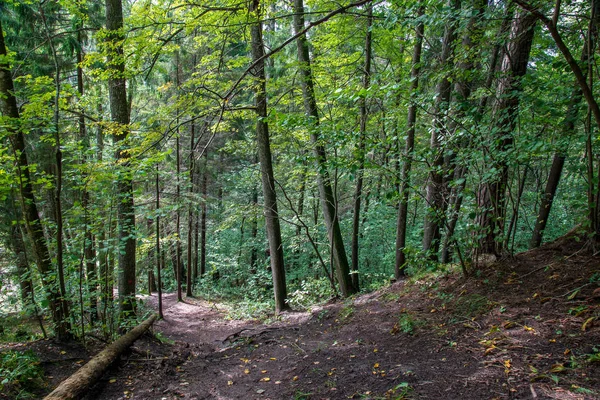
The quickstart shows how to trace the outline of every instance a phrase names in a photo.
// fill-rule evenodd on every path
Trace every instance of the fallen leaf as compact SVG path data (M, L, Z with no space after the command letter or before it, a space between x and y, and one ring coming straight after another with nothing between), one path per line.
M379 368L380 364L379 363L375 363L373 367L374 368Z
M596 318L595 316L587 319L583 324L581 328L582 331L585 331L587 328L589 323L590 325Z
M263 374L265 374L269 371L265 370L261 370L262 375Z
M113 378L109 380L109 384L110 382L111 384L116 382L116 380L117 379Z
M554 373L559 373L564 372L566 371L566 367L562 364L553 364L549 372Z
M531 327L525 325L524 328L526 331L535 332L535 329Z
M269 382L270 380L270 378L268 377L263 377L265 378L261 378L260 381L263 382Z
M263 389L258 389L256 392L256 393L261 394L265 392L265 390Z
M299 377L297 376L295 376L291 379L294 381L298 381Z
M274 357L272 357L271 356L270 360L274 361L278 359Z
M505 360L503 363L506 368L511 368L511 360Z
M250 370L246 368L244 371L244 374L250 374Z
M227 381L227 385L230 386L232 386L233 385L233 381Z

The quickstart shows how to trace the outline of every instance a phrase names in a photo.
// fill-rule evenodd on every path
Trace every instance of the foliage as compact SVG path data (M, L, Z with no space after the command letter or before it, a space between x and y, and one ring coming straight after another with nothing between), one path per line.
M11 398L20 399L36 398L37 397L34 393L44 385L43 371L39 365L39 361L32 351L23 352L10 350L0 354L0 391Z

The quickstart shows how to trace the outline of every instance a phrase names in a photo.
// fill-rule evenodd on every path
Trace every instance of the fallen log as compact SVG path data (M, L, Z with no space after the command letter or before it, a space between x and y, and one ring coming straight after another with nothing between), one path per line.
M59 384L57 388L44 398L44 400L58 400L77 399L89 388L99 380L109 366L130 346L144 333L149 329L158 316L154 314L130 331L109 345L68 378Z

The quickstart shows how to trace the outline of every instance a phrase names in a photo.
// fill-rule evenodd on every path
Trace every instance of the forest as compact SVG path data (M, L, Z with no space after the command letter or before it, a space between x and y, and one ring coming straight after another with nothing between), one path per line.
M528 264L518 282L531 288L532 299L544 298L536 273L554 268L548 243L567 243L563 263L587 254L571 286L556 286L565 301L579 301L567 313L578 318L579 335L591 332L581 367L598 372L600 316L600 263L600 109L598 100L600 0L207 0L3 0L0 5L0 342L26 343L51 338L55 343L108 344L153 315L169 320L168 308L204 303L224 307L230 320L282 321L288 312L303 312L325 302L341 301L337 322L343 320L348 302L410 282L430 282L420 290L431 298L443 276L476 291L488 271ZM380 391L381 398L410 398L411 385L396 381ZM25 383L6 377L0 385L9 398L26 398ZM413 334L421 325L404 310L392 330ZM0 378L8 375L10 357L26 357L0 348ZM519 252L540 260L540 266L517 261ZM596 379L582 396L600 394L600 382ZM311 398L297 387L292 394L274 398ZM484 349L486 356L499 346L495 341Z

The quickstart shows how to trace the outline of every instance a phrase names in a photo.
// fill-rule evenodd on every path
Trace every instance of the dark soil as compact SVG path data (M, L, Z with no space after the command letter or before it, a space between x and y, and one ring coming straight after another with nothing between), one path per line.
M584 242L569 236L537 250L476 268L467 280L454 272L409 282L399 282L377 292L314 308L311 313L285 313L276 324L265 326L255 322L226 320L216 307L195 299L176 304L173 294L166 297L165 320L156 324L155 330L174 340L174 344L163 343L150 336L144 337L88 394L87 399L348 399L600 399L600 260Z

